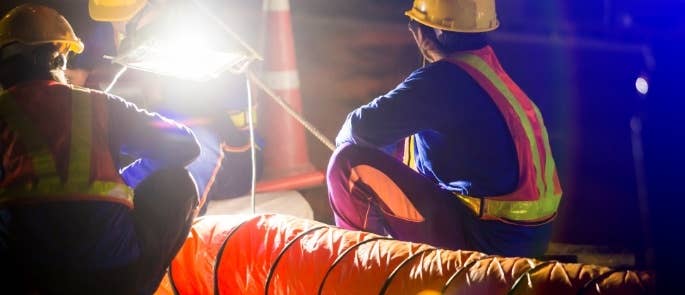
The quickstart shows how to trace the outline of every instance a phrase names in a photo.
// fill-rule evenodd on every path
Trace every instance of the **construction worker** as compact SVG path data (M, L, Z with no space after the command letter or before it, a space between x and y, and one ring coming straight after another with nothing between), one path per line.
M182 125L154 113L148 112L121 98L90 89L81 88L65 83L64 76L69 54L80 54L85 48L66 19L53 9L38 5L26 4L14 8L0 20L0 83L4 90L0 95L0 268L0 286L9 294L151 294L157 287L169 263L185 240L196 210L198 195L194 181L184 167L199 155L199 147L191 131ZM137 179L127 174L143 171L151 167L157 170L147 172L150 176L137 183L124 183L123 179ZM138 159L119 171L121 153Z
M494 0L415 0L411 9L406 12L410 20L409 28L427 64L414 72L396 88L351 112L344 123L336 139L337 148L329 163L327 178L331 204L337 225L348 229L369 231L403 240L428 243L439 247L482 251L491 254L511 256L540 256L545 252L561 195L560 188L546 130L537 107L505 72L485 38L485 33L499 28ZM391 146L404 142L404 163L388 154Z

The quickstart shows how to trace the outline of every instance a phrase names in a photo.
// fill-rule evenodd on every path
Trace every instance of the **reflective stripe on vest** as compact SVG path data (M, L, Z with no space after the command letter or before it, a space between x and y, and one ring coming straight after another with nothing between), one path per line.
M549 220L555 216L561 197L561 190L556 172L556 168L552 155L547 131L545 127L539 110L535 105L516 85L501 68L491 48L487 47L470 53L463 53L453 57L449 60L465 70L488 93L502 113L513 137L519 158L519 185L513 193L502 196L489 196L477 197L457 195L465 204L484 219L496 219L514 221L538 221Z
M404 142L403 162L412 169L416 171L418 171L415 157L415 144L416 146L415 139L415 135L412 135L404 139L406 140Z
M247 111L228 111L228 115L234 126L242 130L246 130L249 126L248 114ZM257 105L253 105L251 110L252 122L253 124L257 124L258 120L257 119L258 114L257 109Z
M62 183L56 167L54 157L39 132L23 113L13 97L7 91L0 96L0 115L5 121L10 129L15 132L31 158L33 168L33 172L37 179L36 183L31 183L22 187L0 188L0 204L16 201L52 199L66 199L77 195L98 197L132 206L133 198L133 192L131 188L122 183L103 181L90 181L91 173L92 123L92 106L90 92L82 90L72 90L70 147L67 179Z

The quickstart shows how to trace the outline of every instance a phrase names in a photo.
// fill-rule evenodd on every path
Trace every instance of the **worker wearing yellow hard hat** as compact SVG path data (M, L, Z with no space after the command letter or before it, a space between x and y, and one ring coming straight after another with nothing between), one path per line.
M25 3L13 9L0 20L0 84L4 90L0 94L0 200L0 284L6 294L151 294L157 287L170 261L186 237L198 203L195 182L184 167L199 155L199 147L191 131L184 126L154 113L143 110L119 97L69 84L64 78L69 52L80 53L85 48L67 20L52 8ZM129 173L153 167L157 168L138 183L125 182ZM121 167L120 158L124 154L137 160L126 167Z
M506 73L486 38L486 33L499 28L494 0L416 0L406 14L410 20L409 28L427 64L414 72L393 90L354 110L348 115L336 139L337 147L330 161L327 176L330 200L337 225L349 229L369 231L403 240L427 243L444 248L474 250L505 256L539 256L544 253L551 236L551 222L555 216L562 194L549 141L549 136L538 108ZM404 153L402 160L392 156Z
M84 49L83 43L76 35L71 26L64 17L52 9L42 6L33 6L22 9L16 9L7 14L0 23L0 44L8 45L15 42L27 45L36 45L52 43L56 43L61 45L62 53L71 51L77 54L82 53Z
M499 27L499 23L496 12L494 0L452 0L448 1L438 0L416 0L412 8L405 13L410 18L426 26L438 29L455 32L474 33L493 31Z

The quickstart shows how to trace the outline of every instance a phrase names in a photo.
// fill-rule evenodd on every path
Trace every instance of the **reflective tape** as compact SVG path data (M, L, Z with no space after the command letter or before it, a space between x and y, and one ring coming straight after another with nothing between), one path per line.
M91 173L92 124L92 101L89 91L74 89L72 91L70 145L69 162L67 167L68 171L66 183L62 183L56 168L54 157L41 134L23 113L9 93L4 93L0 98L0 117L4 118L9 126L19 137L32 159L33 172L38 178L37 185L30 183L8 188L0 188L0 205L14 201L24 201L58 199L95 199L115 201L132 207L133 203L134 191L124 183L108 181L90 181Z
M67 181L66 185L72 188L87 187L90 181L91 173L91 159L92 137L92 111L90 91L72 90L71 137L70 152Z
M276 90L288 90L299 89L300 83L298 73L296 70L289 70L285 71L272 71L264 73L264 79L266 83L271 89Z
M263 3L263 11L289 11L290 9L289 0L265 0Z
M529 185L534 185L538 195L536 199L525 199L520 197L524 193L529 194L521 186L513 193L495 198L481 198L456 194L463 203L483 219L498 219L506 222L511 221L541 222L551 220L556 214L561 198L561 189L558 183L556 168L549 144L549 138L540 113L537 107L526 95L518 91L518 87L500 67L496 58L489 58L487 50L483 56L476 53L461 54L455 57L453 62L459 65L471 75L491 97L503 114L514 138L520 165L523 171L535 178L526 181L530 181ZM532 161L532 167L520 164Z

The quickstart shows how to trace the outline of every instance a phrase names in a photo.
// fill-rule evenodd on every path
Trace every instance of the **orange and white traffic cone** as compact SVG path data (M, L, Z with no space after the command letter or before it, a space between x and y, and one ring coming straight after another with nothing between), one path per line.
M285 190L310 187L323 183L324 177L323 173L316 170L309 160L304 128L271 99L261 99L260 104L262 113L260 117L260 127L265 140L265 145L263 153L264 161L264 169L263 180L257 184L257 191L262 192L266 191ZM269 87L296 111L301 113L302 106L296 62L289 0L263 0L263 10L266 19L265 28L265 52L264 77Z

